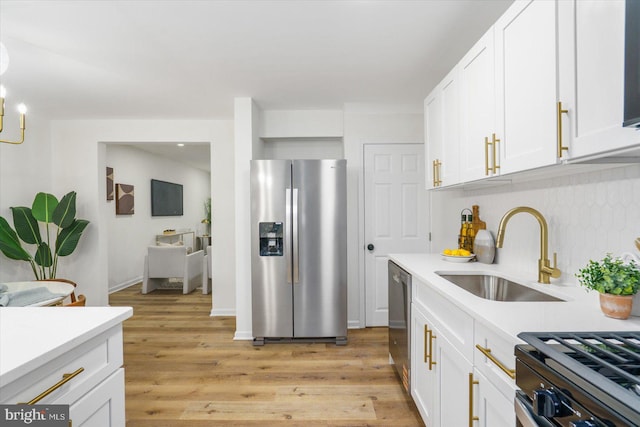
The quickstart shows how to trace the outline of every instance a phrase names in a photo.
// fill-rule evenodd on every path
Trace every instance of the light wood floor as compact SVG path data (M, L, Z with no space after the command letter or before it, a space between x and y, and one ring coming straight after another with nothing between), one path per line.
M254 347L250 341L233 341L235 317L210 317L211 297L197 291L185 296L176 290L160 290L143 296L139 284L110 295L110 304L114 306L133 306L135 315L124 323L124 355L126 386L126 409L127 427L208 426L423 426L414 404L404 393L388 361L387 344L387 328L373 328L349 330L347 346L324 343L267 344L263 347Z

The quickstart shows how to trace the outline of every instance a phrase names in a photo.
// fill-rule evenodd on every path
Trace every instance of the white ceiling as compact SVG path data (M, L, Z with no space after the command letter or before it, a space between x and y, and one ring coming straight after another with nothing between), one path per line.
M252 97L262 109L341 109L346 102L398 103L419 104L435 85L510 4L513 0L316 0L178 1L0 0L0 40L7 48L10 59L8 70L0 77L0 81L7 89L7 110L22 100L34 116L55 119L167 118L214 119L232 119L234 97Z

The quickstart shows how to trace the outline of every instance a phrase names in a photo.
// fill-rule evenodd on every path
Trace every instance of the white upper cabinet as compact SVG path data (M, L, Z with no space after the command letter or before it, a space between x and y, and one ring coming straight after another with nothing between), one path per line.
M427 167L430 173L426 189L442 187L569 162L589 161L593 158L636 155L640 144L640 131L622 127L624 99L624 46L625 0L515 0L511 6L470 50L425 100Z
M432 92L425 100L425 140L427 156L427 162L426 167L429 172L426 185L426 189L452 185L460 182L459 167L459 142L460 120L458 93L458 69L454 68Z
M498 149L500 153L500 174L526 170L557 163L557 63L556 59L557 47L556 2L545 0L517 0L495 24L496 88L496 108Z
M624 94L624 50L625 0L571 1L558 1L559 27L561 32L559 61L560 81L559 89L562 108L568 111L563 116L563 138L568 151L563 151L563 159L577 159L601 154L605 155L611 152L640 144L640 133L632 129L622 127Z
M463 58L459 64L461 125L460 130L460 175L461 181L471 181L494 175L493 167L492 151L486 142L492 140L493 135L496 131L495 114L494 31L492 27L474 46Z

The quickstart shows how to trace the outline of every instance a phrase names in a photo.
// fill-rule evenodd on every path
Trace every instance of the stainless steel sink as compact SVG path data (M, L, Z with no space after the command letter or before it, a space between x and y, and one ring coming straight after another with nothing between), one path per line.
M565 301L560 299L498 276L479 274L459 274L437 273L441 277L449 281L455 285L473 294L484 299L496 301L517 301L526 302L549 301Z

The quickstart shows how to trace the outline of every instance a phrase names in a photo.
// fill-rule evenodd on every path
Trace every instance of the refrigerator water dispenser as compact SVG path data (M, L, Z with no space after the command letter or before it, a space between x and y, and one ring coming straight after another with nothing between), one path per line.
M284 243L283 236L283 222L259 222L259 229L260 251L260 256L283 256Z

